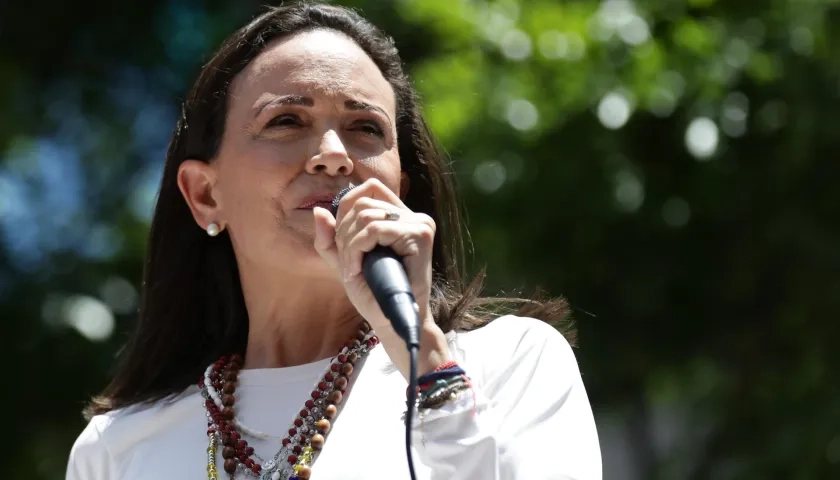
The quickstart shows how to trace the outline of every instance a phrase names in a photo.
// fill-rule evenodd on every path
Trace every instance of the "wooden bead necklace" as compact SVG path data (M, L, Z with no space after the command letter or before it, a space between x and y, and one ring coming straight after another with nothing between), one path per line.
M271 436L248 427L241 423L235 415L235 389L243 362L241 355L224 356L209 366L199 382L208 420L207 474L209 480L219 480L215 457L220 446L222 450L224 471L233 479L238 472L264 480L308 480L311 475L311 466L324 444L354 369L354 365L380 342L367 322L363 322L355 336L344 345L338 355L332 358L325 372L316 384L302 408L292 422L279 450L272 459L266 461L257 456L243 435L260 438L270 438Z

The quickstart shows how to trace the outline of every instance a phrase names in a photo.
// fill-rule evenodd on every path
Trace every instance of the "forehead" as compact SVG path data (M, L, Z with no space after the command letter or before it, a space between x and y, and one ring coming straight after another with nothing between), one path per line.
M297 94L316 97L323 96L339 99L351 98L380 104L386 111L395 112L395 100L393 90L371 58L350 38L338 32L326 30L314 30L296 34L270 43L235 79L231 88L236 103L252 103L263 94L268 93L280 95Z

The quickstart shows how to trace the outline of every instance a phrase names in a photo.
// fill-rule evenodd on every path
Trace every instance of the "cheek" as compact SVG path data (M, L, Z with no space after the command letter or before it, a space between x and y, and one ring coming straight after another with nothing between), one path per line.
M220 155L220 175L223 180L228 181L230 188L247 198L256 194L271 198L281 194L290 181L298 174L301 168L304 146L297 142L291 142L287 144L262 140L238 139L237 144L229 144L222 158Z
M389 152L372 160L368 165L366 178L375 177L395 193L400 194L401 169L400 164L400 160L397 152Z
M392 183L391 188L393 188L393 191L399 193L402 179L403 172L401 166L400 158L397 152L394 152L393 160L389 164L389 179Z
M291 141L255 140L239 156L242 165L261 172L289 176L300 170L305 163L311 140L307 138L299 138Z
M222 207L228 222L234 230L239 224L248 228L259 228L258 224L263 224L267 229L270 225L270 217L275 218L282 213L278 200L288 184L288 176L283 175L283 170L275 168L268 170L244 163L220 171L219 187L221 195Z

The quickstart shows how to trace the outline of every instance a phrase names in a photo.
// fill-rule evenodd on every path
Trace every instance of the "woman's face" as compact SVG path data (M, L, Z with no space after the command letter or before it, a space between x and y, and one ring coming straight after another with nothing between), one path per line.
M274 42L237 76L231 86L225 130L219 154L209 167L214 169L215 178L211 193L217 209L216 222L228 229L239 261L274 264L287 268L304 268L322 271L320 258L313 248L313 205L323 206L342 188L375 176L398 195L405 175L401 173L396 134L396 106L394 91L374 63L360 47L342 34L325 30L315 30L294 35Z

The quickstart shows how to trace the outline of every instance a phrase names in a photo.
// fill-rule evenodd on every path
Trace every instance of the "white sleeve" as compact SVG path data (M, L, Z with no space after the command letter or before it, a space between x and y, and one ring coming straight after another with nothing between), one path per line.
M514 479L547 480L561 479L600 480L602 476L600 448L592 412L573 351L563 336L549 325L541 323L528 328L509 360L489 378L484 379L483 385L474 385L476 408L473 395L467 392L451 403L438 410L430 410L414 424L413 443L423 463L432 469L432 479L507 480Z
M112 457L109 452L100 430L101 424L104 419L100 417L94 417L76 440L70 452L65 480L113 480L118 478Z

